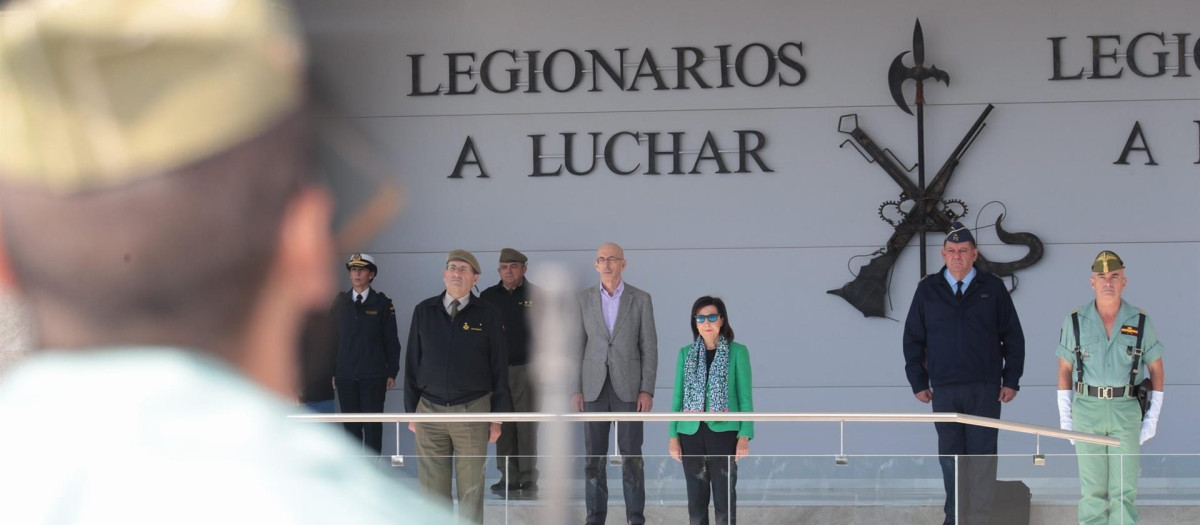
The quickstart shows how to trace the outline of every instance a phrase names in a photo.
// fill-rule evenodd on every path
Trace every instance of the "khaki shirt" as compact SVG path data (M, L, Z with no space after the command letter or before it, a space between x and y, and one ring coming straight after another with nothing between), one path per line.
M1120 387L1128 384L1133 357L1131 349L1136 345L1137 336L1126 332L1137 330L1139 309L1122 300L1113 329L1114 334L1106 334L1094 300L1078 309L1081 346L1084 353L1084 382L1091 386L1105 386ZM1150 317L1147 315L1143 329L1142 340L1143 355L1140 362L1141 369L1135 382L1141 382L1145 376L1145 366L1161 358L1163 349ZM1063 323L1056 355L1074 365L1075 361L1075 339L1071 315L1067 315ZM1072 385L1076 380L1076 372L1073 368L1071 377Z

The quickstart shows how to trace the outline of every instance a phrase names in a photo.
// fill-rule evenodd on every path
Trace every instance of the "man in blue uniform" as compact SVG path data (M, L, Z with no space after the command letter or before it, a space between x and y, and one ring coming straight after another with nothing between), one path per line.
M398 338L395 309L390 298L370 286L378 271L373 258L366 254L354 253L346 264L352 286L351 290L339 293L335 299L332 311L338 349L334 384L343 413L383 413L386 392L394 387L399 368L401 346ZM346 430L376 454L381 454L382 423L344 423Z
M1023 371L1024 353L1023 332L1009 293L1000 278L974 268L979 253L969 229L955 221L941 251L946 266L919 282L906 321L903 339L906 374L916 399L923 403L932 403L934 412L951 412L995 418L1000 418L1001 406L1016 397ZM956 458L964 479L960 492L963 497L961 508L967 514L964 523L985 523L990 510L995 478L997 443L997 429L951 423L936 423L946 494L945 523L955 523ZM970 458L954 456L981 456Z
M1080 442L1076 442L1082 495L1078 509L1078 522L1085 525L1110 525L1138 523L1136 500L1140 446L1155 435L1163 398L1164 370L1162 358L1163 347L1147 314L1123 300L1122 293L1127 282L1123 261L1113 251L1104 250L1094 258L1090 283L1096 299L1079 308L1064 320L1058 347L1058 404L1061 428L1120 438L1121 445L1116 447ZM1149 407L1143 419L1135 388L1148 373L1151 384Z

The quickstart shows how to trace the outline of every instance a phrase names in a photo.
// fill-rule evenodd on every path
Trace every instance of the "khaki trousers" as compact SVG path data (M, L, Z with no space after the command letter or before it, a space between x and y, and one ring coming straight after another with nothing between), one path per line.
M460 522L480 524L483 520L483 490L487 456L489 423L417 423L416 428L416 449L418 456L418 474L422 493L428 496L441 499L449 506L451 502L452 475L457 475L457 494ZM434 404L423 398L418 402L417 413L489 413L491 393L483 397L464 404L453 406L442 406Z

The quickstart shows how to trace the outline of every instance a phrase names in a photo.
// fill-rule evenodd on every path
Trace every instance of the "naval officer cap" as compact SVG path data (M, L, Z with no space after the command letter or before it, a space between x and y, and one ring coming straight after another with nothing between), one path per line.
M354 253L350 258L346 264L347 270L358 267L359 268L365 268L378 274L378 270L373 257L367 254L359 253Z
M465 250L459 249L455 249L448 253L446 260L447 264L453 261L459 261L469 264L475 274L481 274L480 266L475 256L471 253Z
M1118 270L1125 269L1122 259L1115 252L1108 250L1104 250L1097 255L1094 260L1091 269L1095 273L1106 273Z
M970 230L960 222L956 221L952 225L951 229L947 237L946 241L952 243L957 243L970 242L974 245L975 241Z
M524 264L528 262L528 257L516 249L509 248L505 248L500 252L499 263L519 263Z

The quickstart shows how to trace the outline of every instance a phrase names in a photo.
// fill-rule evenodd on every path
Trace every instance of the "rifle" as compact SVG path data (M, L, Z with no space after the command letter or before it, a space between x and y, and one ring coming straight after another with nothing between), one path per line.
M889 167L896 167L857 125L849 134L901 187L916 203L897 226L882 251L863 266L853 280L847 283L842 288L826 292L843 298L867 317L885 317L884 303L889 287L889 274L900 254L915 234L924 231L948 231L952 220L947 216L936 212L950 179L965 153L985 126L985 120L995 106L988 104L924 191L916 190L906 175L892 173Z

